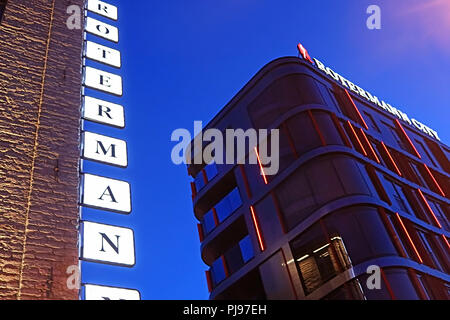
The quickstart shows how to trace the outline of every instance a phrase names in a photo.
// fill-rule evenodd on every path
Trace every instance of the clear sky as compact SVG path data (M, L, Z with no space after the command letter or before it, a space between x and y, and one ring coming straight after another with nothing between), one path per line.
M124 79L124 96L120 98L87 90L91 96L125 105L126 129L122 130L86 122L84 129L128 140L129 164L127 170L85 161L84 171L131 182L133 212L128 216L91 209L83 209L83 219L134 228L138 264L131 269L84 262L82 266L83 282L134 288L140 289L143 299L208 299L208 293L204 272L207 267L200 258L200 245L192 205L189 179L185 166L176 166L171 162L170 153L175 143L170 141L171 132L178 128L188 128L192 133L194 120L202 120L206 124L264 64L278 57L297 55L296 46L299 41L308 49L309 53L348 79L437 131L443 142L449 144L450 92L450 0L405 0L385 1L347 0L343 1L329 0L304 1L296 0L222 0L163 1L141 0L103 0L119 7L119 21L110 23L119 27L121 40L117 45L92 36L87 39L121 50L123 57L123 66L120 70L89 62L91 66L122 75ZM366 9L371 3L381 6L381 30L368 30L366 26ZM89 14L107 23L108 19Z

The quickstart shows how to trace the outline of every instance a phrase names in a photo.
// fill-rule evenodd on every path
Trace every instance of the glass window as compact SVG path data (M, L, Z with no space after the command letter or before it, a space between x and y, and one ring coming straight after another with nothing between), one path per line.
M323 137L327 145L344 145L344 144L338 130L337 129L329 114L325 112L314 111L313 114L316 121Z
M430 154L427 149L422 142L415 139L415 146L422 158L422 159L428 163L434 165L432 166L436 166L436 164Z
M196 188L197 192L198 192L206 185L204 180L203 173L202 171L199 171L196 176L194 180L194 181Z
M345 194L349 195L354 194L371 195L365 176L361 173L360 163L350 158L346 157L335 157L333 160L334 167L341 181L345 191Z
M214 217L212 209L203 216L203 220L202 222L204 234L205 236L211 232L216 226Z
M218 203L217 203L215 207L219 221L220 222L222 222L229 216L239 207L241 206L242 202L238 188L235 188L226 196Z
M450 231L450 225L448 220L445 214L441 205L437 202L428 198L427 199L427 200L436 217L440 223L442 227L448 231Z
M224 255L227 265L230 274L232 274L238 270L244 265L244 261L242 255L241 250L239 245L234 245L236 246L231 247Z
M260 228L261 232L264 236L264 241L268 244L272 244L283 236L283 232L274 202L272 197L269 193L269 195L255 205L255 214L257 215Z
M367 125L368 125L369 128L377 132L381 132L376 122L372 116L372 115L365 111L363 111L363 115Z
M409 164L418 181L420 185L424 187L429 188L428 184L427 184L425 179L423 177L420 170L419 169L416 163L410 162L409 163Z
M315 129L311 120L307 113L301 113L289 119L286 123L291 136L298 155L300 156L305 153L311 150L322 146L322 143L318 134Z
M319 226L317 224L311 228L294 240L291 245L294 257L305 292L309 294L339 273L346 269L350 262L344 245L340 236L335 236L328 240L324 236Z
M239 247L240 247L243 260L244 263L248 263L247 262L254 257L254 252L253 247L250 236L246 236L246 237L242 239L239 243Z
M386 190L388 194L393 202L393 206L394 206L402 211L407 213L412 214L414 213L410 206L401 186L394 182L389 180L387 180L386 186Z
M384 272L396 299L403 300L417 300L421 299L418 296L406 269L396 268L388 268L383 270Z
M208 181L210 181L216 176L218 172L216 163L213 162L205 166L204 168L207 178Z
M382 123L386 129L389 139L389 142L398 147L406 151L409 151L407 147L403 141L400 137L395 127L392 126L383 121L382 122Z
M438 250L439 250L433 242L432 236L429 234L421 230L417 230L419 236L428 256L430 257L434 265L433 267L441 271L445 271L443 265L439 259L438 254Z
M306 104L324 104L323 99L317 87L316 82L313 78L302 74L292 74L276 80L263 90L259 96L248 105L248 110L253 122L255 128L267 128L281 116L292 108Z
M296 226L300 222L304 220L310 213L316 209L318 205L314 197L312 189L304 173L302 168L297 170L278 186L275 191L277 199L287 227L289 230Z
M345 245L345 250L337 248L338 252L343 251L342 256L342 265L347 266L349 265L348 259L355 265L377 257L390 256L398 256L397 252L388 234L376 208L367 206L361 206L357 207L353 207L337 211L326 217L324 221L330 237L340 237L342 245ZM350 258L345 258L347 253Z
M211 267L211 272L212 278L214 285L217 285L218 284L226 278L226 275L224 267L222 258L220 256L218 259L214 261Z

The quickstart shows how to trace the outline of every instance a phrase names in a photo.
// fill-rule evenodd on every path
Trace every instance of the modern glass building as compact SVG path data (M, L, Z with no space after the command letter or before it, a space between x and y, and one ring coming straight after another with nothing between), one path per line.
M280 58L264 66L215 117L204 129L215 128L220 130L257 128L280 129L280 169L277 175L267 176L261 164L209 165L190 164L187 170L194 180L191 185L194 212L198 222L202 259L208 267L206 274L211 299L449 299L450 279L449 239L450 233L450 182L450 148L439 141L435 132L348 82L304 53L304 59L295 57ZM380 289L369 289L367 268L372 265L379 266Z

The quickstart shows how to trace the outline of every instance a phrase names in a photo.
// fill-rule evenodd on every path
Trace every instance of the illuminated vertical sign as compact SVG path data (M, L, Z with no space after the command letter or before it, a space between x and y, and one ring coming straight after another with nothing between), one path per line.
M88 221L82 221L80 231L81 245L80 256L81 260L127 267L133 267L136 261L133 229ZM131 197L131 187L128 182L85 172L81 172L80 201L81 206L113 213L130 214L132 210ZM122 168L126 168L128 164L127 142L117 137L112 137L89 131L83 131L81 138L81 155L82 161L87 160ZM82 109L82 119L115 128L121 129L125 127L124 106L83 94ZM83 65L83 87L120 97L124 94L121 74ZM107 286L96 284L84 284L84 300L140 300L140 294L138 290ZM122 64L122 59L120 51L108 45L103 45L86 39L83 52L84 58L97 62L109 67L120 69ZM119 31L117 27L87 15L85 25L85 31L91 35L108 40L113 44L119 42ZM118 8L103 1L95 0L88 0L86 4L87 11L114 21L118 21Z

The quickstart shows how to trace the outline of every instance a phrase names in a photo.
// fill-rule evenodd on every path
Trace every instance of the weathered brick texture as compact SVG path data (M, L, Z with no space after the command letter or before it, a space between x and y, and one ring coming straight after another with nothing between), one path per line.
M78 209L80 103L82 30L69 30L66 25L67 7L73 4L83 6L83 0L9 0L0 27L0 299L78 299L78 290L68 290L66 283L67 277L66 270L68 266L78 264Z

